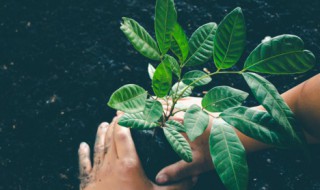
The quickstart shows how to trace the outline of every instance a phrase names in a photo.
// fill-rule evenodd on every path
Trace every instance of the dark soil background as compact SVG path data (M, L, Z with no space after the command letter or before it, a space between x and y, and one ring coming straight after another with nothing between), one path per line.
M136 83L150 90L150 81L146 72L148 60L136 52L119 29L121 16L132 17L143 25L153 36L154 0L27 0L0 0L0 190L69 190L78 189L77 149L80 142L85 141L93 145L96 128L100 122L111 120L115 112L106 106L109 95L119 87L128 83ZM320 56L320 1L308 0L188 0L175 0L179 16L179 21L186 30L189 37L198 26L211 21L219 22L226 14L237 6L242 6L246 19L248 31L246 56L265 36L274 36L286 33L299 35L305 42L306 49L311 49L319 60ZM307 162L299 151L271 150L250 154L248 160L250 168L250 189L273 190L281 189L310 190L320 189L320 146L311 146L311 161ZM283 92L319 72L319 63L313 70L305 74L290 76L273 76L268 78ZM237 76L220 76L215 78L205 89L222 84L233 86L241 89L248 90L242 79ZM253 105L254 101L248 101L247 105ZM212 62L205 67L212 68ZM211 181L218 181L217 176ZM201 92L202 88L195 91Z

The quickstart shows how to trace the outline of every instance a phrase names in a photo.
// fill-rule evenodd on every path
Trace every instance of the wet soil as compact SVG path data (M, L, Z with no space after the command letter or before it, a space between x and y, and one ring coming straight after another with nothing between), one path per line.
M5 0L0 2L0 190L63 190L78 189L77 149L80 142L87 141L92 147L97 126L101 121L110 121L115 112L106 106L109 95L119 87L128 83L139 84L150 91L150 81L146 72L148 60L136 53L119 29L121 16L131 17L140 22L153 35L154 0L109 0L105 1L95 0L68 1L58 0L21 0ZM199 1L185 0L176 0L180 23L186 30L189 37L199 25L213 21L219 22L227 12L239 5L243 8L248 29L247 48L243 58L266 36L274 36L285 33L296 34L304 40L306 48L314 52L318 60L320 56L320 2L309 0L229 0L203 0ZM250 171L249 189L262 189L303 190L320 189L320 146L311 146L311 162L306 161L298 151L276 150L268 150L248 155ZM318 64L312 71L301 75L268 77L278 88L281 93L318 73L320 68ZM194 95L198 95L203 90L221 84L233 86L240 89L248 90L242 79L237 76L220 76L214 78L213 82L204 88L199 88ZM212 189L222 189L217 176L210 174L199 180ZM145 162L160 167L168 161L163 157L147 154L151 157ZM143 158L143 150L153 149L147 139L139 151ZM256 105L252 99L245 104ZM147 169L150 176L157 172ZM212 62L205 66L212 69ZM197 189L205 189L203 185Z

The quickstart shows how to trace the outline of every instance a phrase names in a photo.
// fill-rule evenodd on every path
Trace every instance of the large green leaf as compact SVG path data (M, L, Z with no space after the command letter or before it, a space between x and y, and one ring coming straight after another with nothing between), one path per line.
M175 130L179 132L186 132L186 130L184 126L184 125L177 121L173 120L168 120L166 123L167 126L174 129Z
M128 18L123 17L123 21L120 28L137 51L138 51L144 56L153 60L160 60L160 53L156 43L154 40L144 28L138 24L135 20Z
M257 100L268 112L274 119L278 123L281 125L288 136L289 144L303 144L306 142L303 142L304 138L303 134L302 129L297 126L295 120L294 115L288 106L280 95L275 87L268 81L262 77L257 74L251 73L242 73L253 94Z
M241 105L244 100L248 97L248 93L247 93L243 91L226 86L220 86L212 88L203 98L202 101L202 107L207 110L211 112L221 112L231 107L235 107Z
M186 132L191 142L192 141L193 141L204 132L207 127L209 123L209 118L208 114L201 109L202 108L195 104L188 108L184 116L184 125L186 129Z
M111 96L109 100L108 105L112 108L129 113L133 113L140 112L144 110L147 98L147 91L146 91L141 87L137 85L133 84L129 84L123 86L114 92Z
M188 162L192 162L192 153L191 148L189 144L185 138L177 131L170 127L167 127L163 128L166 138L172 147L175 152L185 161Z
M216 170L221 180L225 186L229 190L247 190L248 176L248 168L246 160L246 152L237 135L233 128L228 124L220 120L214 120L209 139L210 151L211 156Z
M172 82L172 77L171 64L168 59L167 56L158 66L154 74L152 82L152 86L153 90L156 95L157 96L161 98L167 95L171 88Z
M179 80L181 76L181 71L180 66L176 59L174 57L167 55L164 57L167 58L167 59L170 63L172 72L178 77Z
M293 35L280 35L258 45L250 54L245 62L244 70L248 70L262 73L277 74L289 74L300 73L305 72L313 67L315 63L315 58L311 51L304 50L304 44L302 40L298 37Z
M211 82L212 79L211 78L209 75L202 71L196 70L192 70L194 71L190 71L185 74L182 79L182 82L188 85L195 86L200 86L205 85Z
M145 120L149 122L154 122L159 120L162 115L163 111L163 109L162 105L159 101L155 100L147 100L147 102L145 108L143 112Z
M153 76L156 69L150 64L148 64L148 73L151 80L153 79Z
M214 40L214 62L217 68L222 69L226 69L231 67L238 62L244 50L246 41L246 31L245 20L242 11L240 7L238 7L228 14L221 22L218 26Z
M166 53L169 49L171 46L171 35L174 29L175 24L177 21L177 14L174 5L174 1L172 0L158 0L156 1L155 14L155 29L156 37L160 50L162 53L162 55L166 54Z
M119 118L121 119L118 120L118 124L125 127L139 129L145 130L143 129L149 129L157 127L158 125L157 123L149 122L145 120L145 116L141 111L140 113L130 114L125 114Z
M284 147L289 146L286 136L281 129L281 126L277 123L275 121L268 112L258 110L241 106L239 107L231 108L226 110L220 114L220 117L228 123L238 129L239 131L248 136L264 143L269 144L280 147Z
M181 97L186 97L191 95L193 87L192 86L188 87L187 85L182 82L178 82L174 84L171 90L169 95L173 98L177 98L180 94L182 94Z
M214 37L217 27L216 23L208 23L198 28L192 35L189 41L189 48L190 48L189 52L189 56L187 60L185 61L184 65L189 66L193 66L200 65L205 63L211 58L213 51Z
M181 26L177 23L176 23L172 34L171 49L174 54L179 58L180 62L184 62L187 59L189 51L189 46L187 37L184 31Z

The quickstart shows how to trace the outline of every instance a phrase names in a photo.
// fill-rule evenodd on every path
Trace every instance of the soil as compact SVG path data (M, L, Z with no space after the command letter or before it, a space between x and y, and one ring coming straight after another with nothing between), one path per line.
M106 103L112 92L121 86L128 83L138 84L151 91L147 71L147 65L150 61L137 53L132 47L119 29L122 16L131 17L138 21L154 36L153 28L154 0L84 0L80 1L72 0L30 0L26 1L14 0L3 0L0 6L0 190L69 190L78 189L78 170L77 149L80 142L85 141L92 146L97 126L101 121L110 121L116 112L107 107ZM179 16L178 20L186 30L188 37L200 25L213 21L219 22L228 12L238 6L243 8L248 29L247 48L243 58L239 63L240 67L244 59L257 44L266 36L274 36L287 33L298 35L304 40L306 48L314 52L318 60L320 56L320 1L306 0L232 0L228 1L220 0L175 0ZM250 169L249 189L274 190L305 190L320 189L320 146L311 146L311 160L307 161L298 150L283 150L275 149L254 153L247 156ZM320 69L319 64L307 74L268 77L278 88L281 93L318 73ZM223 84L249 91L242 79L237 76L226 76L214 77L212 83L203 88L196 89L194 95L201 95L202 90ZM148 154L150 158L148 164L160 168L164 164L175 161L174 157ZM199 180L212 189L223 189L215 173L203 177ZM153 150L152 141L147 140L139 145L141 157L145 149ZM257 104L251 99L245 103L249 106ZM157 172L147 169L150 176ZM212 63L207 63L206 68L213 68ZM166 147L164 152L172 155ZM203 185L196 189L205 189Z

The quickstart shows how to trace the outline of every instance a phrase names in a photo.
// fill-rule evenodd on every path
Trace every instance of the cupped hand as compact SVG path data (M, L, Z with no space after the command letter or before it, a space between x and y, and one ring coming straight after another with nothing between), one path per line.
M90 147L85 143L81 143L79 149L80 180L81 181L80 188L82 190L158 190L186 190L191 189L196 181L196 178L184 180L168 186L159 186L153 183L146 177L139 160L129 129L117 125L117 118L115 118L111 124L103 123L98 128L94 150L94 163L92 167L90 156Z

